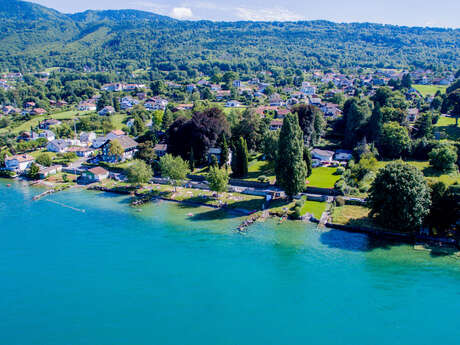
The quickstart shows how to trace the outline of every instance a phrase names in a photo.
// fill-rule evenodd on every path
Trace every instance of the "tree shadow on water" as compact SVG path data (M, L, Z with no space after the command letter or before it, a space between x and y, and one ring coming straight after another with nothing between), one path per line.
M346 231L332 229L330 231L322 233L320 237L321 243L331 248L341 249L350 251L363 252L369 252L375 249L383 249L388 250L395 246L408 244L401 241L397 241L389 239L380 238L375 235L367 234L346 232Z

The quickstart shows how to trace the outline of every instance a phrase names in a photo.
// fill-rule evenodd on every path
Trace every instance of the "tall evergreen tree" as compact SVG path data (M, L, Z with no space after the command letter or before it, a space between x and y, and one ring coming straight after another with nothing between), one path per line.
M304 148L303 133L298 122L297 115L293 114L287 116L284 121L280 134L279 143L278 156L275 167L277 182L279 186L283 188L287 195L291 198L295 195L304 190L307 173L307 165L304 159Z
M373 142L375 142L379 137L381 133L383 125L383 116L381 111L381 107L379 102L375 102L374 108L371 116L369 122L369 139Z
M219 145L221 150L220 161L220 167L225 166L226 166L229 158L229 149L225 135L222 135L221 138Z
M307 177L311 176L312 172L312 158L310 150L306 145L304 148L303 158L306 164L307 171L306 176Z
M235 177L243 177L247 176L248 172L248 155L247 144L244 138L240 137L236 145L233 156L232 163L232 167L233 173Z
M189 164L191 172L193 172L195 169L195 160L193 146L192 146L190 150Z

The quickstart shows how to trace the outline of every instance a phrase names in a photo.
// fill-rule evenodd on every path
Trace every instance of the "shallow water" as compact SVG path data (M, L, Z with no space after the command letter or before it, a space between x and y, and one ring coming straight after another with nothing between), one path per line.
M35 202L30 199L41 191L18 183L7 189L5 180L0 183L0 344L11 344L296 344L460 344L460 261L415 251L409 246L376 241L364 235L336 231L318 232L313 225L291 222L279 226L274 220L256 224L245 237L233 231L241 221L237 216L203 208L192 208L164 202L147 205L138 210L129 207L127 198L103 193L76 191L63 192ZM87 212L81 212L47 201L47 198Z

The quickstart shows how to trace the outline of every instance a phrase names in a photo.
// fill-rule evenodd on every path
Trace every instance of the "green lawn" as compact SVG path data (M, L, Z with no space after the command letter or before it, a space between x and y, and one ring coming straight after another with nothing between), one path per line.
M429 161L407 161L407 163L416 167L421 170L426 178L432 179L436 181L441 181L448 185L454 184L456 182L460 183L460 174L457 172L452 172L447 174L439 172L430 167ZM396 161L380 161L376 164L379 169L385 167L386 165Z
M341 207L335 207L332 213L332 222L336 224L347 225L368 225L372 221L368 218L370 210L367 208L359 206L346 205Z
M121 114L113 114L115 115L111 115L109 118L112 122L116 129L122 129L127 119L127 115Z
M328 167L319 167L313 169L312 175L308 179L309 183L308 184L309 187L328 188L334 188L336 182L340 179L340 175L334 175L337 169Z
M456 127L456 119L451 117L441 116L435 126L435 130L440 131L438 132L443 133L445 134L440 137L442 138L446 138L450 140L458 140L460 137L460 127Z
M320 219L322 215L325 211L327 207L327 203L325 202L310 201L306 201L304 205L301 210L301 215L305 215L307 212L313 215L316 219Z
M455 125L456 123L456 122L455 118L451 117L444 116L440 116L438 121L435 125L435 127L439 127Z
M9 128L13 134L19 134L24 131L29 131L31 127L37 127L40 122L46 119L69 120L73 118L78 115L86 115L91 112L69 111L65 112L58 113L52 114L39 116L35 117L30 120L23 123L18 126L13 128L9 127L0 129L0 133L7 133Z
M420 92L422 95L423 96L425 97L429 95L434 96L438 90L443 94L446 92L447 86L439 85L413 85L413 88Z
M249 162L248 169L248 175L246 179L252 181L257 181L259 176L265 175L270 181L272 184L275 180L275 173L273 164L267 161L258 160L254 160Z

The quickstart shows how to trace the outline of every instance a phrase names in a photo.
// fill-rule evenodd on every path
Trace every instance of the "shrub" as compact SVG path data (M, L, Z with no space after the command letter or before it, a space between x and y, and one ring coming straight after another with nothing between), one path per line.
M260 175L258 178L258 182L263 183L268 183L269 181L268 177L264 175Z
M345 173L345 168L343 166L339 166L336 171L335 174L338 175L343 175L344 171Z
M339 197L336 197L335 201L337 206L340 207L344 206L345 204L345 199L341 196L337 196Z

